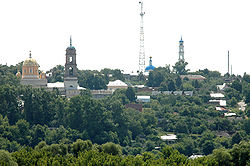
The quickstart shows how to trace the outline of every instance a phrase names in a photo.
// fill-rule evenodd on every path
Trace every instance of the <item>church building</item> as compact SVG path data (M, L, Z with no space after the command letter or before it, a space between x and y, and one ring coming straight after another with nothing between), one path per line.
M24 61L22 69L21 82L22 85L30 85L35 88L44 88L50 91L51 91L56 88L58 89L61 95L65 95L68 98L75 96L80 94L80 90L84 90L86 88L81 87L78 85L77 72L76 53L76 49L72 45L72 40L70 37L70 45L66 50L66 56L65 54L66 60L65 67L64 82L48 83L46 77L45 73L40 73L39 75L39 65L36 61L36 60L31 57L31 52L28 59Z
M32 58L31 53L30 51L29 58L24 61L23 64L22 68L21 83L23 85L31 85L32 87L39 88L46 88L47 86L47 80L45 74L46 73L39 73L39 65L36 60ZM20 73L19 74L20 76Z

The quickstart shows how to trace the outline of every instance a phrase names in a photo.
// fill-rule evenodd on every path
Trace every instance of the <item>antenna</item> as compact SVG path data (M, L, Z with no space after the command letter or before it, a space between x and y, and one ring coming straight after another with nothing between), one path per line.
M229 50L228 53L228 74L230 74L229 63Z
M141 18L140 33L140 44L139 59L139 73L142 73L140 72L144 73L145 69L145 55L144 40L144 30L143 21L143 17L145 14L145 12L143 10L143 1L140 1L139 3L141 6L141 10L140 14Z

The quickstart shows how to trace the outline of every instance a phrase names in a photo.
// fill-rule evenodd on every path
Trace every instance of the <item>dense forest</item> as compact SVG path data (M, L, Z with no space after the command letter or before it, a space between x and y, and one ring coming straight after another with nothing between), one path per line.
M104 69L100 71L78 70L78 81L80 86L87 88L85 91L81 91L80 95L68 99L60 95L56 88L51 92L45 90L20 85L20 78L16 77L16 73L21 70L22 63L12 66L0 65L0 165L102 165L246 165L250 164L249 156L250 148L250 122L249 118L250 114L250 75L237 76L226 74L222 77L219 72L206 69L192 72L186 69L187 63L177 62L171 71L169 66L157 68L149 73L148 78L141 74L133 79L129 79L119 70ZM214 105L209 103L211 92L218 92L217 85L221 85L227 83L227 88L222 92L227 102L227 110L237 114L237 117L231 118L225 117L223 112L216 110ZM106 89L108 82L118 79L124 81L130 86L129 88L116 90L112 95L98 100L91 96L90 90L97 89ZM142 84L160 91L194 91L194 96L166 94L153 95L133 87L137 84ZM136 95L151 95L151 101L147 103L142 103L143 111L141 112L131 108L126 108L125 104L136 103ZM49 82L63 81L64 67L59 65L48 71L52 75L48 78ZM160 136L167 134L176 134L178 139L170 142L161 140ZM186 78L182 79L180 75L203 75L206 80L190 80ZM241 110L238 104L241 100L246 103L245 109ZM194 159L187 158L195 154L204 156Z

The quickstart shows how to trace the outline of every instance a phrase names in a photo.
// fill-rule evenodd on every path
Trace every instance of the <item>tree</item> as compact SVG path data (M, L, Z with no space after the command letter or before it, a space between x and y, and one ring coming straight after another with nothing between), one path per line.
M237 101L235 97L232 97L229 101L230 105L233 107L235 107L237 105Z
M2 116L7 116L9 120L10 124L14 124L19 118L21 118L21 108L19 96L17 88L13 87L15 86L5 85L0 86L0 114L4 115Z
M84 70L78 70L78 78L79 86L80 86L93 90L105 89L107 88L106 85L107 85L109 80L107 80L105 76L103 76L100 72L96 71Z
M176 82L176 86L180 89L182 84L182 80L180 76L181 75L177 75L175 82Z
M89 140L84 141L80 139L77 140L77 141L72 144L73 152L76 157L80 151L81 152L87 151L92 149L92 145L93 146L91 141Z
M0 165L17 166L17 164L14 159L13 159L9 153L9 152L2 150L0 150Z
M238 91L240 94L242 91L242 83L238 80L240 79L237 79L234 81L233 82L231 85L231 87Z
M242 141L242 136L240 132L236 132L232 137L232 145L240 143L241 139Z
M249 83L247 84L246 84L244 88L243 93L245 97L245 101L246 103L250 103L250 83Z
M176 90L174 81L171 79L168 81L167 82L168 90L171 91L175 91Z
M227 100L229 100L233 97L236 97L234 98L238 101L242 99L241 98L240 93L236 90L232 88L228 88L225 90L226 94L225 97L226 95Z
M222 148L220 149L216 149L214 150L212 155L218 163L220 165L218 166L223 166L227 165L228 166L232 165L231 160L232 160L232 156L230 154L226 149Z
M238 144L235 144L231 150L230 149L230 153L232 157L232 163L234 163L234 165L244 166L248 164L250 161L249 157L250 153L249 148L250 150L250 143L248 142L243 141Z
M49 80L47 81L51 83L56 82L63 82L64 78L64 66L60 65L56 65L58 66L54 67L45 73L51 73L51 74L47 79Z
M136 98L135 95L134 89L132 87L128 87L126 91L126 95L127 97L130 101L131 102L135 101Z
M102 148L105 153L107 153L111 155L121 155L122 154L121 147L120 146L115 144L111 142L109 142L104 144L103 143Z
M186 66L189 64L183 60L179 60L181 61L176 62L174 66L173 65L173 70L176 74L183 75L188 74L186 73L190 70L185 68L187 67Z
M244 74L242 80L247 81L245 82L250 83L250 75L245 73Z
M210 140L206 140L202 146L203 153L206 155L211 154L215 147L214 142Z

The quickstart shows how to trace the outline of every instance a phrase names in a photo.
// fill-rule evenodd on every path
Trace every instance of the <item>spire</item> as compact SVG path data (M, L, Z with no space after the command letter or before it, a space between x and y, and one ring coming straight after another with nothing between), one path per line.
M150 66L152 66L152 56L148 57L150 58L149 63Z
M183 42L182 37L181 35L181 38L179 42Z
M70 47L72 47L72 36L70 34Z
M29 58L32 58L31 54L32 55L30 50L29 52Z

